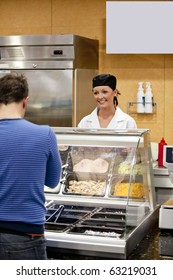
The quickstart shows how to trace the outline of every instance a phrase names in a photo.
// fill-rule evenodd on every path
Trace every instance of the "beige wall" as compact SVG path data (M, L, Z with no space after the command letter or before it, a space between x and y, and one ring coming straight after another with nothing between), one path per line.
M112 55L106 54L106 0L17 0L0 0L0 7L1 18L0 23L0 35L47 34L58 34L63 33L76 34L91 38L95 38L99 40L99 73L108 72L116 75L118 79L118 88L122 94L119 98L119 104L122 109L127 112L127 102L136 102L136 94L139 81L150 81L152 85L154 98L157 105L157 113L152 115L140 115L134 114L133 116L137 122L139 128L149 128L151 131L151 141L159 141L163 135L168 144L173 144L173 127L172 116L173 92L173 55Z

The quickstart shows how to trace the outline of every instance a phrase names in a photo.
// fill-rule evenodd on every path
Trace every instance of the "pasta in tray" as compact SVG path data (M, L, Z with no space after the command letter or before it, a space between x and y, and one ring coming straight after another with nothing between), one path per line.
M75 193L89 195L103 195L105 191L106 182L104 181L97 181L89 180L83 181L85 180L78 181L74 180L70 180L69 183L69 185L67 191L69 193Z

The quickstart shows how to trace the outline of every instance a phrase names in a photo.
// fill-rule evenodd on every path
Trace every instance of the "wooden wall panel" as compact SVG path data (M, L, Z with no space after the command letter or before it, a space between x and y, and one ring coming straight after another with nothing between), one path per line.
M173 145L173 56L171 55L166 55L165 64L165 105L164 109L165 117L164 130L165 138L168 144Z
M24 0L26 1L20 0L0 0L0 12L1 16L0 25L0 35L10 35L33 34L47 34L51 33L51 29L52 25L51 18L52 17L51 10L52 5L50 0Z

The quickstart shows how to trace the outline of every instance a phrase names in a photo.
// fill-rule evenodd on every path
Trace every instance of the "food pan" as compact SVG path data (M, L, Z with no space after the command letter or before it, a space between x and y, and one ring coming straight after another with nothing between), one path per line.
M125 228L125 221L123 220L106 220L94 219L90 218L92 219L87 219L81 222L83 223L80 224L84 225L93 226L98 226L106 228L114 228L116 230L121 230Z
M80 219L86 216L87 214L88 216L88 212L80 211L70 211L66 210L68 211L65 210L61 216L61 217L65 218L63 217L70 218L75 218L73 217Z
M95 209L97 208L93 207L84 206L72 205L64 205L64 211L77 211L90 213L91 212ZM49 210L56 209L58 209L60 205L56 203L55 204L53 200L49 207Z
M121 222L121 223L125 221L126 216L123 214L124 215L110 213L104 212L106 213L96 213L92 215L91 216L92 219L100 220L104 221Z
M89 174L87 175L80 174L80 175L73 172L68 174L64 183L63 191L63 194L68 194L90 196L103 196L106 194L105 193L107 182L108 177L103 175L98 177L101 179L97 180L92 179L90 175Z
M100 213L104 212L103 213L105 212L117 214L121 215L125 214L124 215L126 214L126 209L114 208L103 208L98 211L99 213L102 212Z
M61 217L58 219L58 223L61 224L73 224L77 222L78 221L80 220L77 218L65 217Z
M84 211L87 212L85 211L90 212L92 211L97 208L93 207L83 206L69 205L65 205L64 208L65 206L64 210L70 209L71 210Z
M143 179L142 175L136 175L136 176L131 178L130 175L123 176L117 175L118 176L113 176L110 183L109 194L109 196L127 198L127 197L131 198L135 199L133 198L139 199L144 198L145 194L145 188L143 183ZM131 184L130 182L131 180Z
M142 164L140 163L135 164L132 169L131 163L126 161L122 161L124 162L115 163L113 167L113 174L119 174L130 175L132 173L135 175L142 175Z
M124 230L120 229L121 230L116 230L112 228L93 227L89 226L78 226L78 225L68 231L69 234L72 233L78 234L91 235L107 237L121 238L123 236L124 232Z
M54 223L49 222L45 223L45 229L50 231L63 232L67 229L69 228L67 227L71 226L67 224L67 225L60 224L58 223Z

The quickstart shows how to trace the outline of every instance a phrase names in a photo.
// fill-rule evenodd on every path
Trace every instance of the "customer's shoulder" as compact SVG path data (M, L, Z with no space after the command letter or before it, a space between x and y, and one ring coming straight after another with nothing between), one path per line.
M42 125L33 123L27 120L23 120L23 124L25 125L26 129L30 130L36 133L43 133L48 134L53 132L52 128L48 125Z

